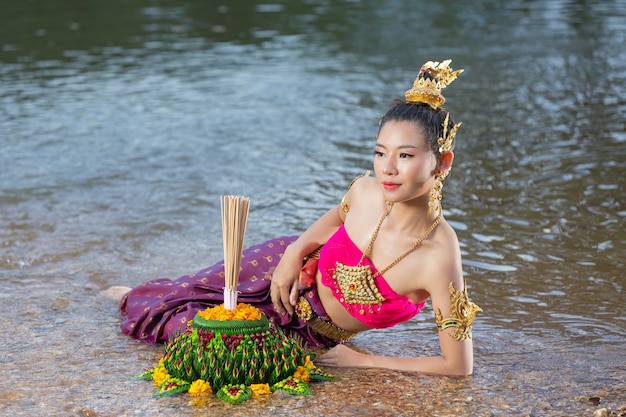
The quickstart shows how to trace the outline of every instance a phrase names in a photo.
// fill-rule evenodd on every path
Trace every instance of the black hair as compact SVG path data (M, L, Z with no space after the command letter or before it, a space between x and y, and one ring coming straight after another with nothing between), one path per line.
M443 124L446 118L449 113L443 108L434 109L425 103L418 103L408 102L401 100L396 100L394 104L380 120L379 132L387 121L407 121L414 122L419 128L423 129L429 149L439 156L439 149L438 138L443 137ZM448 133L454 126L454 122L451 114L448 120ZM452 151L455 145L455 141L453 141L451 149Z

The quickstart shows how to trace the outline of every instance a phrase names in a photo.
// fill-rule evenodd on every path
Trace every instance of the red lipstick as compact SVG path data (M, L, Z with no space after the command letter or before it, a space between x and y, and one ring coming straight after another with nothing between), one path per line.
M401 185L396 183L387 181L383 181L382 184L383 188L384 188L387 190L392 190L397 188Z

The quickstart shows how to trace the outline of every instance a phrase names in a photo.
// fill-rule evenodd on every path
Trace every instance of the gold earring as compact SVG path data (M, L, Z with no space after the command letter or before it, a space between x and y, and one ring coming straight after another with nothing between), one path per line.
M441 211L442 209L441 201L442 199L442 195L443 181L447 175L447 171L443 171L437 170L435 177L435 182L431 190L429 204L429 213L436 211L434 210Z

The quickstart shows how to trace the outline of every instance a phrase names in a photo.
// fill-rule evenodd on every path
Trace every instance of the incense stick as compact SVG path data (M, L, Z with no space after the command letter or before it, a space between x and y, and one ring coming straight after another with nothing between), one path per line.
M248 197L230 196L220 196L221 205L224 258L225 284L224 293L224 305L226 309L231 310L236 309L237 301L237 290L244 242L247 225L250 201Z

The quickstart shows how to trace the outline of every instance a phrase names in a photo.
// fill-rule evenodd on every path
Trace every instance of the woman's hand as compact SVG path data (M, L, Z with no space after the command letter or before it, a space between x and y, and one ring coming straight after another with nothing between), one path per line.
M284 254L273 273L270 291L272 302L276 311L282 314L293 314L298 297L298 280L304 257L321 246L343 223L345 216L341 211L340 206L334 206L323 215L300 236L297 240L287 247Z
M270 293L272 302L276 311L281 314L293 314L295 304L296 306L298 295L298 281L300 269L302 268L302 258L296 255L292 254L288 247L272 275Z
M368 366L363 362L368 355L357 352L344 345L337 345L319 357L315 359L315 365L334 367L361 367Z

